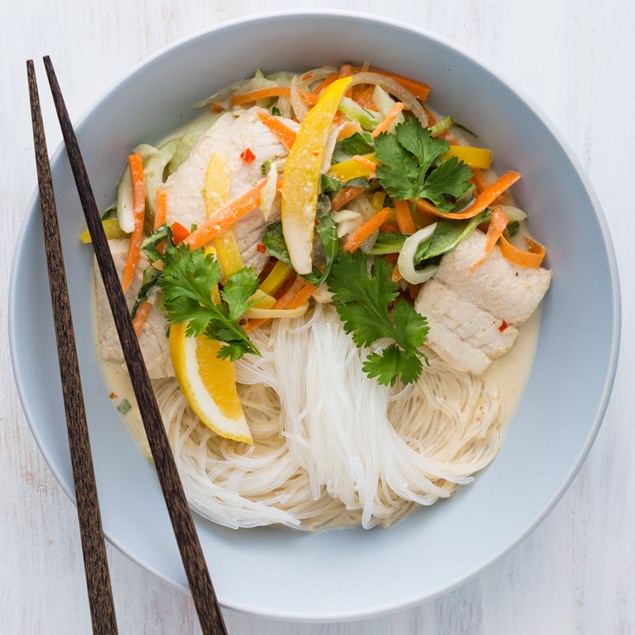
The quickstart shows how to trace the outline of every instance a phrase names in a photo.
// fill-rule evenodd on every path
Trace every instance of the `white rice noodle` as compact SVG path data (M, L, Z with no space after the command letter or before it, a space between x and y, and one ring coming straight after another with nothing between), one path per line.
M416 118L420 121L423 127L428 127L428 117L418 100L412 93L392 78L371 72L361 72L352 76L352 80L348 87L352 87L359 84L378 85L402 102L405 108L411 111Z
M220 438L197 421L173 378L155 382L155 390L191 508L209 519L229 527L250 527L271 524L314 530L346 525L389 526L399 521L418 504L428 505L453 493L460 484L470 483L472 473L488 464L498 452L501 436L497 395L488 391L480 378L458 373L431 355L431 367L425 369L419 382L413 386L386 388L367 378L360 368L367 352L359 350L345 332L333 307L319 305L296 320L277 320L271 329L262 328L249 333L263 356L248 356L236 363L240 397L255 441L253 448Z

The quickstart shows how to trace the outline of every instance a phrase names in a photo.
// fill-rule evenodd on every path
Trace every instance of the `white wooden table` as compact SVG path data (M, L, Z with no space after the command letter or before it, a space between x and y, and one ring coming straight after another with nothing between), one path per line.
M407 611L364 622L312 625L277 623L226 610L226 619L231 634L375 635L416 633L452 635L493 634L635 634L635 473L630 462L635 453L633 372L635 368L635 340L631 327L635 319L632 170L635 163L635 91L633 82L635 5L631 0L436 0L401 2L382 0L322 0L320 7L347 9L383 15L426 28L463 45L531 95L559 127L587 169L602 202L615 241L623 288L624 329L618 374L607 416L591 453L569 491L543 523L521 545L483 573L446 596ZM3 0L0 45L0 222L0 300L2 393L0 423L0 634L89 633L90 627L75 509L57 484L35 446L19 404L10 368L6 323L6 296L15 240L35 181L24 60L50 54L58 69L66 68L64 89L70 111L76 118L117 79L155 50L202 27L267 10L315 7L306 1L146 0L73 1ZM120 633L184 634L198 632L190 597L150 574L112 548L108 548ZM54 148L61 138L53 124L49 128L49 148ZM45 96L45 121L54 122L49 96Z

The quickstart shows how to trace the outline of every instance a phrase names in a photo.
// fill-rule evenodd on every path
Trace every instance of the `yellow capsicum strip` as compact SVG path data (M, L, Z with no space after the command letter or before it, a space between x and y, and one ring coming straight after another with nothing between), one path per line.
M291 272L291 268L283 262L278 261L260 286L260 290L268 295L273 296L283 284Z
M205 199L207 216L211 216L228 201L230 192L230 177L225 156L219 153L214 153L210 158L206 172L204 195ZM225 279L234 272L240 270L244 265L235 237L234 232L231 228L211 240Z
M325 148L332 122L343 94L351 80L351 77L343 77L330 84L324 91L315 106L309 111L300 128L286 161L281 192L282 196L282 204L281 211L283 232L293 267L299 274L309 274L312 269L311 256L315 223L320 171Z
M442 160L446 160L453 156L458 158L470 167L484 169L490 169L493 159L492 151L488 149L466 146L450 146L449 150L441 156Z
M131 236L122 230L117 219L106 219L101 221L107 239L110 240L128 238ZM80 236L80 242L83 244L87 244L92 242L88 229L86 229Z
M349 159L339 163L332 165L328 172L329 176L335 177L344 182L346 182L352 179L362 177L367 177L374 173L369 167L353 159ZM360 155L364 158L376 164L376 157L375 153L370 153L365 155Z

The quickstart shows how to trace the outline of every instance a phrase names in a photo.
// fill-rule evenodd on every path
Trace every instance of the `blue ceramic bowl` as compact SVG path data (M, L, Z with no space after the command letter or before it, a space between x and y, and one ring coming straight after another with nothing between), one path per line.
M466 580L516 545L543 517L565 491L590 448L604 414L615 371L619 337L619 292L615 259L604 217L586 176L558 133L530 101L467 53L431 34L383 19L344 13L307 12L270 15L228 23L177 43L148 60L113 88L75 127L99 205L111 202L123 158L137 143L157 140L192 115L191 104L261 67L268 71L370 60L376 65L432 84L432 105L476 129L493 150L499 169L514 169L524 174L514 192L529 215L532 232L547 243L554 282L544 302L542 325L533 371L499 457L474 482L448 501L420 510L394 529L330 531L316 536L271 528L235 532L197 518L198 531L222 605L284 620L336 620L372 616L421 602ZM105 531L113 544L148 569L180 586L187 585L154 469L143 460L110 403L97 359L90 312L91 251L77 242L84 222L65 153L59 149L51 160ZM10 295L10 336L16 381L35 439L62 487L72 496L72 481L53 330L38 200L34 195L18 245ZM63 87L74 69L57 69Z

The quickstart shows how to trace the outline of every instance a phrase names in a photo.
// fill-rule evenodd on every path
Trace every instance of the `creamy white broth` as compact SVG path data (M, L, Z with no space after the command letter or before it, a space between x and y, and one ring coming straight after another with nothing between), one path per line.
M541 316L540 306L534 313L519 329L519 335L514 345L509 352L492 363L483 376L486 386L500 394L500 421L504 431L511 420L518 406L531 372L539 335ZM109 393L117 396L111 399L114 408L146 460L151 460L151 453L128 373L124 364L117 362L100 360L105 383ZM115 408L125 398L132 406L124 416ZM425 370L420 380L425 382ZM94 329L99 328L95 322ZM93 316L97 311L93 310Z

